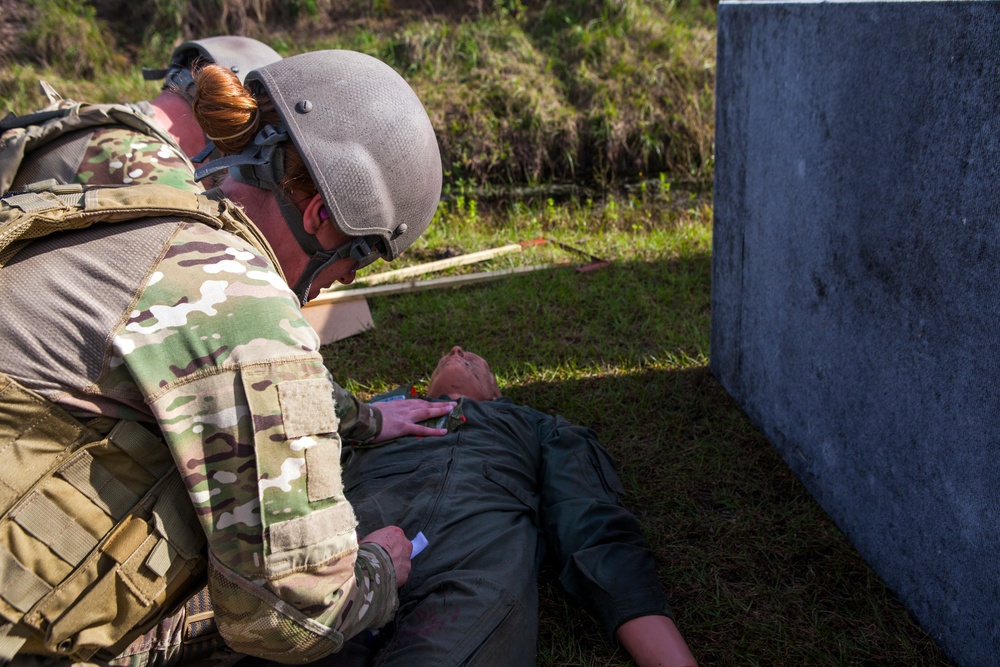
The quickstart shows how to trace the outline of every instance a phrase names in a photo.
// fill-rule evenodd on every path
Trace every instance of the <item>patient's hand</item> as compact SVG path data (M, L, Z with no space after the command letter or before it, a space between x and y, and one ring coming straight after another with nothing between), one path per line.
M424 436L441 436L447 434L447 429L430 428L419 424L418 422L447 415L454 409L456 402L431 402L420 399L408 399L380 402L373 406L382 413L382 427L380 433L372 442L373 444L409 435Z
M616 632L618 639L633 658L639 667L697 667L696 661L682 636L673 621L668 616L650 615L635 618L621 625Z

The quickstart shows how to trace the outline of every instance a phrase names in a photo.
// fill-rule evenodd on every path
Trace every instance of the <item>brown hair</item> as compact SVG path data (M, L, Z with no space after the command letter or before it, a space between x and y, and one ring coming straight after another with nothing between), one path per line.
M237 76L227 68L213 64L207 64L192 72L196 87L192 108L195 118L206 135L222 153L227 155L239 153L252 143L260 129L267 124L277 127L282 120L265 91L258 87L247 87L241 84ZM284 152L284 174L280 183L282 190L294 200L302 196L311 197L318 192L302 158L290 140L281 147Z

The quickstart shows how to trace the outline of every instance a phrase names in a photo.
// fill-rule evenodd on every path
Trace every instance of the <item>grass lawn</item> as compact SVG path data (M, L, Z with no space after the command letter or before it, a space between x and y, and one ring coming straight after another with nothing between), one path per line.
M325 347L324 354L335 377L361 396L408 383L424 385L435 360L454 343L478 352L490 361L508 397L594 428L618 463L629 507L638 515L659 563L661 580L676 611L676 621L702 665L947 665L945 658L786 467L782 460L709 372L711 194L658 190L615 199L611 206L578 200L508 205L484 213L465 199L445 204L433 228L401 265L538 237L556 239L612 261L609 268L583 273L563 267L512 276L487 284L370 298L375 329ZM629 657L605 638L592 620L563 596L550 571L543 576L539 665L629 665ZM467 272L555 261L586 262L581 256L545 245L463 270Z

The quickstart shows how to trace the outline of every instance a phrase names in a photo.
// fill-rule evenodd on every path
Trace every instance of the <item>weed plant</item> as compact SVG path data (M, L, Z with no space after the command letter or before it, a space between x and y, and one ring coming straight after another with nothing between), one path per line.
M108 70L120 71L126 66L126 60L105 37L107 31L104 23L96 18L95 7L70 0L30 0L36 11L36 19L25 34L25 39L38 61L67 77L78 78L92 78L97 71Z

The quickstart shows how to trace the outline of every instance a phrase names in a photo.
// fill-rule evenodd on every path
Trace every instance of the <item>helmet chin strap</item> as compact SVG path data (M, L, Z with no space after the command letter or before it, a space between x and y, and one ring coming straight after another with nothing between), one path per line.
M284 155L280 148L282 143L289 139L288 133L280 123L277 128L267 124L259 131L252 144L241 153L220 158L204 164L195 171L195 179L199 181L212 174L228 168L230 177L249 185L271 191L286 223L302 250L311 257L293 289L302 306L308 301L308 294L317 275L338 259L351 256L360 262L371 263L369 257L374 251L376 259L379 255L365 238L357 238L334 250L324 250L316 238L305 230L301 211L286 195L279 184L284 172ZM202 153L208 154L214 147L210 143Z
M301 305L305 305L312 285L318 274L340 259L349 258L357 262L356 270L366 266L377 259L382 255L379 249L380 239L359 237L350 240L334 250L316 252L310 258L300 277L293 288L293 292L299 297Z

